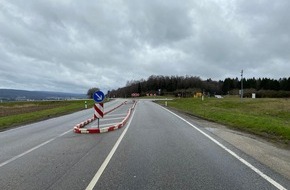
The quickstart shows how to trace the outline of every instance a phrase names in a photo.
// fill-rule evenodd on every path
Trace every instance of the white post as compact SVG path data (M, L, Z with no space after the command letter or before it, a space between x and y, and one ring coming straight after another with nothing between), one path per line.
M241 102L243 99L243 70L241 70Z

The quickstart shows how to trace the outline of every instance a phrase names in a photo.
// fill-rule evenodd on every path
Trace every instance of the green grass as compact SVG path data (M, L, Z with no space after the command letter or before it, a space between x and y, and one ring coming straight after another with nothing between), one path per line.
M290 100L284 99L245 99L241 102L239 98L227 98L221 99L211 98L207 98L203 101L200 100L202 99L189 98L185 99L176 99L172 101L168 101L168 106L184 111L193 115L219 123L226 125L230 127L256 134L265 137L273 139L282 140L286 142L290 141ZM159 102L164 104L164 100Z
M50 101L28 102L20 102L0 103L0 131L8 128L26 124L51 118L71 113L85 109L85 100L76 100L72 101ZM93 106L94 102L93 100L87 100L88 109Z

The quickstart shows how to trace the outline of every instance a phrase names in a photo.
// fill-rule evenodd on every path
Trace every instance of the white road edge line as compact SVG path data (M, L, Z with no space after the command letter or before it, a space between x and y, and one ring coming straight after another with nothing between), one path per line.
M133 118L135 113L135 108L134 111L129 121L127 126L119 138L110 152L106 158L97 172L89 184L86 188L86 190L93 190L94 187L97 183L102 174L109 163L111 159L116 151L121 142L129 128L131 124L131 122Z
M259 175L277 188L277 189L282 190L287 190L287 189L277 182L267 175L265 174L261 171L245 160L239 156L234 152L227 148L219 142L207 134L185 119L169 110L161 106L161 108L162 108L175 116L182 120L195 129L212 141L226 151L237 159L241 162L247 166Z
M24 156L37 149L51 142L57 138L62 136L72 131L72 129L69 129L71 130L65 132L61 134L56 137L50 139L30 149L16 156L15 156L8 160L4 162L0 163L0 168L15 160Z

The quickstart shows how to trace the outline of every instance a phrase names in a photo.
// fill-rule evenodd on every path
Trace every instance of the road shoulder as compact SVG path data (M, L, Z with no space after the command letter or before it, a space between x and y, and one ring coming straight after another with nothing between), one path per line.
M224 125L219 124L196 117L170 108L173 111L178 112L183 115L187 118L193 119L195 124L201 126L211 133L215 135L229 143L238 149L251 156L257 160L285 177L290 180L290 146L277 142L271 142L268 140L261 137L244 132L231 129Z

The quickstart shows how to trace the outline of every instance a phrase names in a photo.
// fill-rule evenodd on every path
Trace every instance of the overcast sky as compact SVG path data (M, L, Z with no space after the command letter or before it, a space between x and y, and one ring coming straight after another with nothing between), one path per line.
M98 87L105 91L125 86L126 82L132 80L146 79L151 75L183 75L198 76L204 79L211 78L215 80L223 80L228 77L239 77L243 68L245 78L260 77L267 77L277 79L290 76L290 0L211 0L205 1L183 0L83 0L0 0L0 88L55 91L86 93L89 88Z

